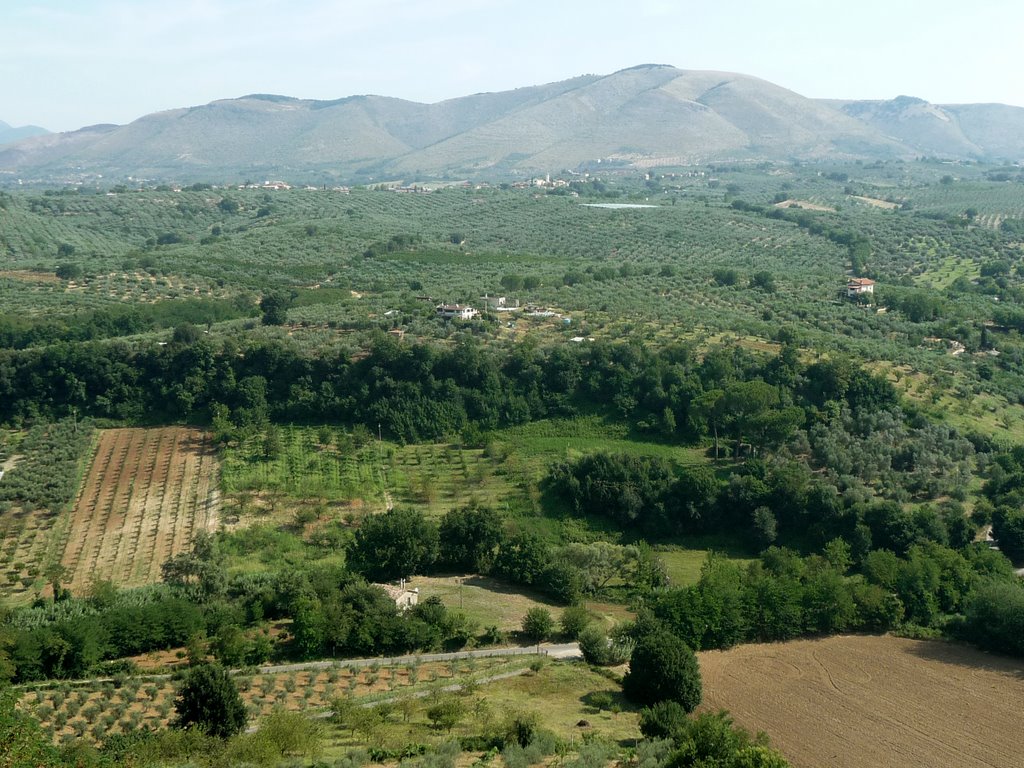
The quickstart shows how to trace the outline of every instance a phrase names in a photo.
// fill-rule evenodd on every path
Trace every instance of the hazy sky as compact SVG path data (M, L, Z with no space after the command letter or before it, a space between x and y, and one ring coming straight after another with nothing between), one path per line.
M852 3L835 0L619 0L129 0L0 0L0 119L13 125L36 124L57 131L103 122L126 123L147 113L257 92L323 99L370 93L431 102L482 91L502 90L592 73L604 74L641 63L664 63L687 69L720 69L758 76L810 97L889 98L905 93L941 103L995 101L1024 106L1024 63L1018 46L1024 37L1024 4L1018 0L858 0Z

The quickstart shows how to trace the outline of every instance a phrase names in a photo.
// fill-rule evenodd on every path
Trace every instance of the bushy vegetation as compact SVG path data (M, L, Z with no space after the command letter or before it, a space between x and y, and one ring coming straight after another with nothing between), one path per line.
M177 715L175 726L182 728L197 728L210 735L222 738L229 737L239 732L245 727L247 715L236 685L225 668L216 664L202 664L191 669L184 680L175 704Z
M22 456L14 468L5 473L0 488L0 501L32 508L45 508L57 510L70 501L78 489L80 463L90 447L94 432L93 423L88 420L80 422L73 417L58 422L37 424L27 432L18 447L18 454Z
M983 624L982 613L991 610L993 593L1024 594L1004 557L977 543L958 551L933 543L914 545L901 556L885 549L871 550L854 567L848 543L838 538L826 545L823 554L802 557L789 550L770 548L747 569L714 557L707 562L698 585L661 592L648 602L652 617L664 623L690 647L701 650L723 648L746 642L777 642L801 636L858 631L880 632L913 625L969 636L984 644L1006 646L1006 629L1018 620L1019 600L1008 600L1004 621Z
M663 630L656 630L642 634L631 655L629 670L623 680L623 690L628 697L640 703L651 704L666 701L677 702L687 714L693 711L701 702L702 692L699 668L694 653L676 634Z

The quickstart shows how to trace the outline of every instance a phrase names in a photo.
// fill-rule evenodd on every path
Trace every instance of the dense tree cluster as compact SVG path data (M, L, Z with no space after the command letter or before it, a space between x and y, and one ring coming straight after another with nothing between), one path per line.
M148 331L175 328L184 324L203 325L254 315L255 306L244 298L237 299L198 298L119 306L79 312L73 316L61 315L28 316L21 314L0 314L0 349L19 349L60 342L82 342L138 334Z
M449 511L438 524L426 519L421 512L398 508L366 520L349 547L349 566L370 580L390 580L446 569L492 574L512 582L532 587L569 603L600 593L612 580L630 590L646 591L666 583L664 571L647 545L618 545L600 541L555 545L533 533L506 530L500 514L487 507L468 507Z
M101 661L157 650L182 646L195 634L206 629L208 616L191 601L167 593L144 597L149 601L138 605L130 594L106 606L87 599L72 608L80 615L61 617L34 627L15 628L9 654L17 681L27 681L49 678L69 678L82 677L95 670Z
M718 348L700 358L687 348L674 347L658 352L630 344L596 344L583 348L558 347L542 350L525 345L506 353L487 351L471 340L446 349L427 345L405 346L382 337L365 356L330 355L310 356L286 342L262 342L239 350L231 343L186 336L168 345L132 347L118 343L56 345L42 349L0 352L0 420L66 415L73 410L98 417L189 419L210 419L222 409L239 425L274 420L289 421L328 420L346 423L379 424L396 438L413 441L460 433L470 424L480 431L552 415L567 415L595 403L609 406L639 428L685 442L720 433L755 450L776 444L803 423L807 410L818 408L823 389L842 377L842 391L825 393L842 399L855 411L893 403L891 385L840 362L800 366L792 348L765 362L736 347Z
M652 615L689 646L701 650L729 647L738 643L783 641L804 635L829 634L851 631L884 631L907 624L928 627L952 626L953 630L980 643L1009 650L1015 642L1008 639L1007 628L1020 626L1024 589L1015 580L1006 560L980 543L957 551L934 543L914 546L901 556L884 549L872 550L854 564L847 544L839 538L825 547L824 554L801 557L790 550L771 548L747 568L718 558L709 559L696 586L662 591L647 601ZM1012 596L1004 620L987 624L983 620L993 614L995 595ZM948 624L956 617L965 617L960 623Z
M977 510L981 516L990 518L993 535L1003 552L1015 562L1024 562L1024 449L1017 447L1010 451L995 456L989 471L989 477L982 489L988 503Z
M640 531L649 536L729 532L755 551L777 542L816 551L835 538L845 538L858 557L873 547L884 547L904 555L915 543L933 542L959 547L974 539L975 526L955 500L907 511L898 502L878 500L867 484L876 484L888 495L909 499L912 489L922 499L956 487L957 478L970 477L963 465L974 451L962 438L950 438L947 429L922 427L925 436L938 434L940 446L955 445L964 455L959 463L953 450L933 450L926 439L907 436L898 455L907 457L901 472L894 468L893 442L903 433L902 422L892 421L892 432L870 432L887 447L874 453L866 447L870 440L840 430L821 433L833 436L827 444L820 435L814 440L821 454L802 459L773 458L749 460L722 478L705 466L674 466L660 458L597 453L551 467L549 485L570 510L580 514L609 517L625 531ZM885 471L858 467L875 460ZM836 433L851 445L842 448L835 446Z

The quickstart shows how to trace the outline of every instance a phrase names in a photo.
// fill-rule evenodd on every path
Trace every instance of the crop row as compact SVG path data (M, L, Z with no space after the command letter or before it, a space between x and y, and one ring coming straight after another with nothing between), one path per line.
M216 472L215 462L204 439L192 430L169 428L148 430L127 429L104 432L93 464L72 517L71 528L73 532L63 562L73 574L72 585L81 590L94 578L109 578L120 584L138 584L158 580L160 566L167 558L187 547L193 533L199 527L208 528L216 512L216 501L211 490L211 478Z

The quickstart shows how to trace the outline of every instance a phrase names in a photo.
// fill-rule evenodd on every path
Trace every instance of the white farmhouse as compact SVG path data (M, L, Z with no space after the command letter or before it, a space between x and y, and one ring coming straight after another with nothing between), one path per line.
M436 311L436 316L445 319L470 320L480 313L471 306L456 304L442 304L437 306Z

